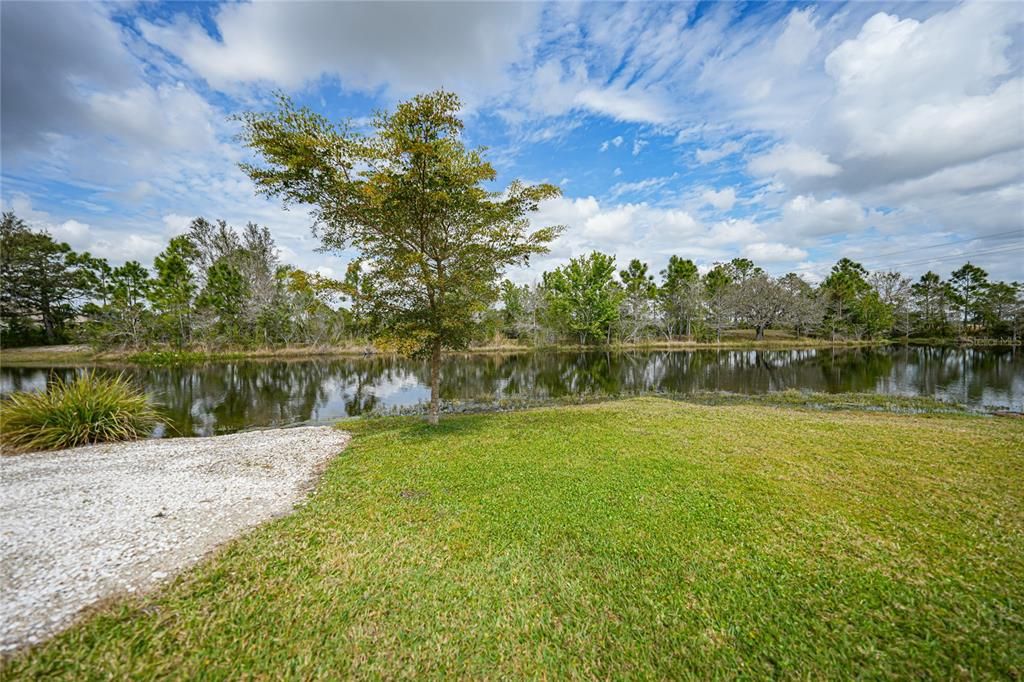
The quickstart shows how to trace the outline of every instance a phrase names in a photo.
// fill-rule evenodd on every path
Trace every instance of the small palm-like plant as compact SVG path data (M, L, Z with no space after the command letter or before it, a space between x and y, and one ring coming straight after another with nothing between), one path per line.
M130 440L147 436L161 419L144 393L134 386L124 375L106 376L90 371L69 382L58 380L50 385L45 392L21 392L13 394L0 403L0 442L8 453L42 450L54 450L95 443Z

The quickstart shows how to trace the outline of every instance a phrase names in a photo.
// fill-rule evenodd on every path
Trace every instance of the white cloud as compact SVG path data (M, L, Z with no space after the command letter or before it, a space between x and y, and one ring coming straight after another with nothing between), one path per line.
M77 244L84 243L90 232L90 225L71 219L51 228L51 234L60 241L73 242Z
M1014 67L1006 56L1021 22L1020 10L1011 4L977 2L960 5L922 21L877 12L863 26L856 37L842 42L825 60L825 70L835 82L836 97L830 110L834 142L855 172L850 181L865 185L879 185L894 180L926 176L945 168L1024 146L1024 81L1020 77L1020 63Z
M613 176L617 177L622 175L623 172L621 168L617 167L616 167L613 172Z
M3 73L0 83L3 126L0 131L5 160L9 164L12 156L25 150L52 146L54 133L69 134L89 129L88 110L81 93L132 88L142 83L136 62L124 46L121 28L109 19L108 6L95 3L11 3L2 4L2 40L0 44L0 61Z
M98 133L117 137L122 144L136 145L149 151L162 150L185 150L203 152L217 146L215 120L224 118L223 114L218 113L199 94L180 83L176 85L142 86L122 91L92 93L87 99L89 115Z
M701 195L701 199L704 204L710 205L720 210L727 211L734 206L736 199L735 188L728 187L721 190L707 189Z
M845 197L836 197L818 201L812 196L800 195L787 202L783 207L780 225L784 232L807 236L821 236L837 234L848 234L860 231L866 224L865 210L855 202Z
M554 224L565 224L568 229L552 246L551 253L533 260L529 269L511 273L514 280L522 282L536 281L542 271L557 267L569 259L596 250L614 255L621 264L633 258L638 258L651 264L654 270L662 267L671 253L680 253L680 244L686 244L684 251L692 257L713 253L710 257L717 257L718 253L699 243L706 237L707 231L691 214L682 209L656 207L646 203L604 204L593 197L571 199L562 197L542 203L539 213L531 218L531 224L537 227Z
M678 174L668 176L649 178L641 181L618 183L613 186L609 192L609 196L614 199L627 194L648 194L663 187L668 183L677 178Z
M662 210L657 217L657 224L661 230L664 230L665 234L672 237L693 235L699 230L700 225L696 219L686 211L674 209Z
M10 198L9 203L3 202L3 210L12 210L29 224L32 229L48 232L58 241L65 241L75 250L81 252L88 251L94 256L108 259L115 265L131 259L139 260L148 265L152 259L166 245L162 237L153 237L143 234L135 225L130 233L122 230L120 225L115 229L97 227L75 219L57 220L50 213L35 208L32 199L26 195L16 194Z
M169 237L185 234L188 230L191 223L195 216L186 216L172 213L163 216L162 221L165 227L165 234Z
M819 177L829 177L837 175L841 170L839 166L831 162L826 155L814 149L804 147L794 144L780 144L772 148L769 152L752 158L747 165L750 172L759 177L769 177L775 175L780 175L798 178Z
M587 88L580 91L575 98L575 104L596 113L608 116L614 119L626 122L645 123L664 123L670 119L666 106L659 98L640 89L627 90L615 88Z
M648 141L637 138L634 142L632 150L632 155L637 156L640 154L644 147L650 143Z
M956 195L979 192L1010 186L1024 182L1024 152L1012 151L976 161L942 169L928 176L888 184L875 192L884 203L891 205L932 197L941 199Z
M324 76L338 76L346 87L369 91L385 86L402 95L443 86L478 93L502 87L505 82L505 68L524 54L526 37L536 25L541 7L530 3L296 3L258 2L222 5L212 17L220 39L212 37L203 26L181 14L170 25L141 21L139 27L146 39L178 55L191 68L216 88L229 89L237 83L269 82L292 90Z
M701 148L696 150L695 155L697 161L701 164L705 164L712 163L742 150L743 146L739 142L731 140L724 143L716 148Z
M608 150L610 145L616 147L618 147L622 145L625 139L620 135L608 140L602 142L599 151L604 152Z
M627 204L607 211L600 212L587 218L582 225L582 235L590 240L606 244L631 240L638 212L646 207L638 204Z
M147 267L151 265L152 261L167 245L166 241L160 238L134 233L128 233L98 239L92 243L90 250L96 255L100 255L115 264L121 263L131 260L137 261Z
M764 234L758 224L748 219L734 219L730 219L716 223L712 227L704 241L707 244L720 246L730 244L740 244L763 239Z
M772 263L800 261L807 258L808 254L805 250L779 243L756 242L745 246L741 252L744 256L758 263Z

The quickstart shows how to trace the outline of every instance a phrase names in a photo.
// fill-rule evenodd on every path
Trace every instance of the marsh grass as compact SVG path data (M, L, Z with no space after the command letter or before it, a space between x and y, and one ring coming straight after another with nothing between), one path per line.
M62 449L96 443L131 440L147 436L160 421L160 417L143 392L137 388L123 375L107 376L90 371L71 381L57 379L43 392L19 392L0 402L0 440L6 453Z

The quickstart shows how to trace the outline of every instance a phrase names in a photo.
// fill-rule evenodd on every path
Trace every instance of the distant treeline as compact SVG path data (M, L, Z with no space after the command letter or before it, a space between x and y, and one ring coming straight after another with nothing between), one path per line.
M831 339L986 337L1017 341L1024 326L1024 284L989 281L986 271L969 263L952 272L948 280L931 271L914 281L897 272L870 272L854 261L842 258L817 287L794 273L773 277L745 257L718 264L702 275L693 261L673 255L657 278L636 258L617 272L614 257L595 251L547 273L533 286L503 281L490 310L480 319L477 342L482 345L503 337L534 345L636 343L664 340L716 341L729 329L751 329L759 339L767 329L789 330L801 336ZM251 223L239 232L224 222L195 218L185 235L174 237L148 268L133 260L117 268L32 229L12 213L4 213L0 233L0 340L5 347L83 341L98 347L266 347L296 345L345 345L374 338L375 315L358 266L350 267L341 281L281 264L269 229Z

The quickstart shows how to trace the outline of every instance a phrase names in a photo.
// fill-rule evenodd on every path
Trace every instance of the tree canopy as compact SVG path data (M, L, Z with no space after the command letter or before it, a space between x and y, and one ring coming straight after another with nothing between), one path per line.
M478 149L468 149L462 139L461 103L455 94L441 90L401 103L394 112L381 112L373 120L373 135L360 135L347 123L335 124L281 96L276 112L243 114L241 140L256 152L262 163L242 164L262 194L283 199L285 204L308 204L325 250L354 249L358 254L377 328L376 335L382 342L407 353L429 355L432 367L430 420L436 423L439 409L438 383L442 348L465 348L485 311L496 298L498 281L506 267L525 264L531 255L543 253L562 228L555 226L532 230L527 217L544 200L559 195L558 187L548 184L529 185L515 180L502 192L487 189L484 184L495 180L497 174Z

